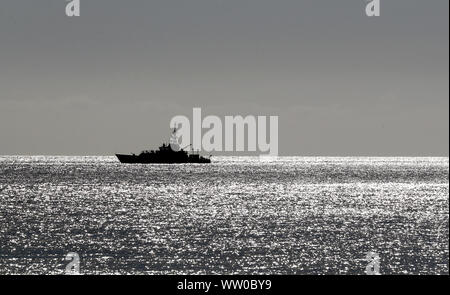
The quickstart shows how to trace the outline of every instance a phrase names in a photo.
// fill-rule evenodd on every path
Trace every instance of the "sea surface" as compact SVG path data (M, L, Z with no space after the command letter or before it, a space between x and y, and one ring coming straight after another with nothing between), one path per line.
M122 165L113 157L0 156L0 274L64 274L73 258L66 260L67 253L79 257L80 274L366 274L378 262L380 274L449 274L449 158L325 158L281 157L274 160L262 160L256 157L215 157L210 165L193 164L173 165ZM366 259L369 252L373 252L371 259Z

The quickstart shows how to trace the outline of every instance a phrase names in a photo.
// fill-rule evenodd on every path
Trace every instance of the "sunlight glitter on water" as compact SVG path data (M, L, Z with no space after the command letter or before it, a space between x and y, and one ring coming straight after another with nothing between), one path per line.
M122 165L113 157L87 157L9 156L0 158L0 273L63 273L68 262L64 260L66 253L75 252L81 256L81 273L190 274L323 274L363 274L368 262L362 260L369 250L380 254L382 274L412 273L417 274L448 274L449 159L445 158L320 158L280 157L274 161L263 161L249 157L215 157L212 165Z

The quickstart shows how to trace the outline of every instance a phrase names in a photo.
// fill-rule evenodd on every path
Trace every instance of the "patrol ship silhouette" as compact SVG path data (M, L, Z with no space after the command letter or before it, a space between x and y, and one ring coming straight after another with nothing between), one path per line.
M164 144L157 150L148 150L142 151L139 155L131 154L115 154L121 163L138 164L168 164L191 163L211 163L211 159L199 155L199 154L192 151L190 153L179 147L178 140L176 133L177 131L175 127L170 138L170 144ZM187 147L192 147L192 145L188 145Z

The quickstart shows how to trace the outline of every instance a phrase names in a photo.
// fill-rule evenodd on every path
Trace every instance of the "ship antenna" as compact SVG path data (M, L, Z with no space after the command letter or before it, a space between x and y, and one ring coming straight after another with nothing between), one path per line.
M171 138L169 141L169 146L171 145L171 141L174 136L175 136L176 139L176 134L177 130L176 126L176 122L174 122L174 125L172 133Z
M177 131L176 125L177 126L175 121L173 129L173 133L174 135Z

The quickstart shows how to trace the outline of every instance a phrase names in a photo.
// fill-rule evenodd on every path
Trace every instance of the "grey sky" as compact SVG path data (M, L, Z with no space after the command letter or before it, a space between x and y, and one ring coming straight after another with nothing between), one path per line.
M108 155L118 152L137 152L145 148L155 148L169 136L169 121L175 115L192 116L192 107L201 107L204 115L279 115L279 150L281 155L358 156L449 156L449 57L448 20L449 2L445 0L381 0L381 16L369 18L364 13L366 2L362 0L276 0L81 0L81 17L65 17L65 0L2 0L0 4L0 154L41 154Z

